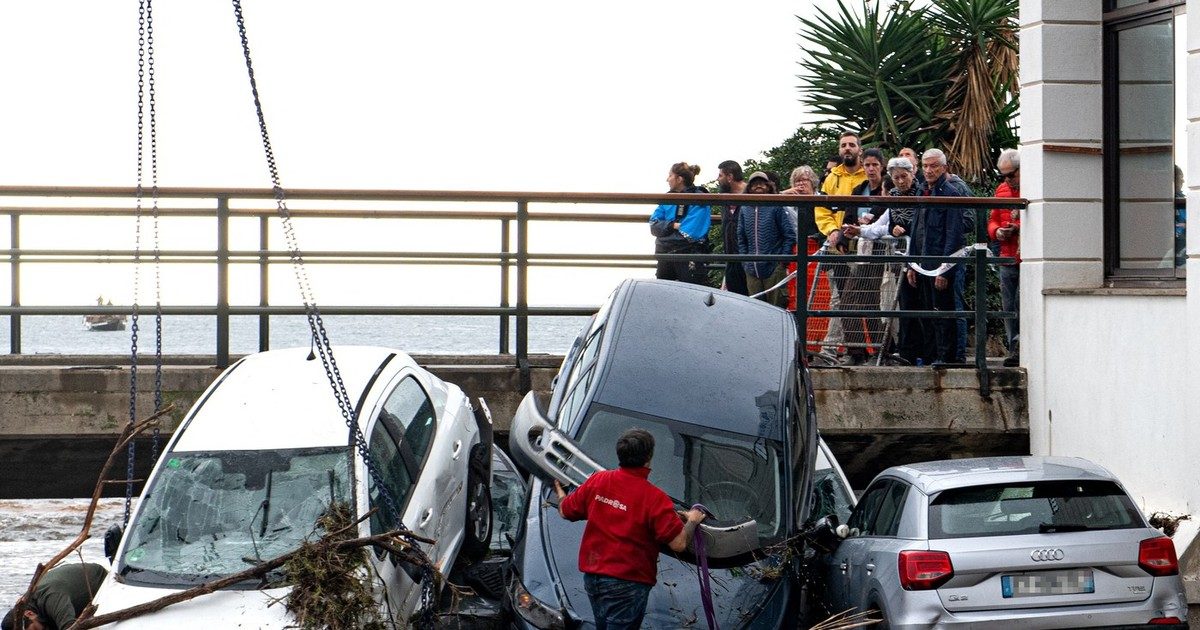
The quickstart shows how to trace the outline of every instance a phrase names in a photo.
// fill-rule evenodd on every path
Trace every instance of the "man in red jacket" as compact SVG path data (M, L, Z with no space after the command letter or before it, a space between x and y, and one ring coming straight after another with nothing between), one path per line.
M641 627L650 590L656 582L658 547L666 543L674 552L682 552L697 526L706 515L695 507L686 513L686 524L680 520L668 495L648 481L654 448L654 438L647 430L635 428L622 433L615 444L620 468L593 474L577 489L568 496L556 480L555 489L560 500L559 513L569 521L587 520L579 551L579 568L585 575L585 584L598 630L636 629Z
M1016 259L1014 263L999 265L1002 308L1006 311L1019 312L1020 216L1018 209L995 209L990 212L988 227L989 238L1000 242L1000 257ZM995 197L1016 198L1020 196L1020 176L1019 153L1016 149L1004 149L997 159L997 169L1003 180L994 193ZM1019 319L1005 319L1006 339L1010 355L1003 361L1005 366L1013 367L1019 365Z

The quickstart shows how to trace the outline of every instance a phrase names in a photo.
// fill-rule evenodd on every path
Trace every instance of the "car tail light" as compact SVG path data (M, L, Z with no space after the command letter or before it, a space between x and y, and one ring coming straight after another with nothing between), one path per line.
M939 551L900 551L898 562L901 586L907 590L923 590L936 589L950 579L953 575L953 569L950 556L947 552Z
M1173 542L1169 537L1157 537L1141 541L1139 545L1138 565L1153 576L1163 576L1176 575L1178 571L1178 562Z
M1149 621L1149 625L1173 625L1182 624L1183 622L1180 618L1174 617L1157 617L1159 618L1154 618Z

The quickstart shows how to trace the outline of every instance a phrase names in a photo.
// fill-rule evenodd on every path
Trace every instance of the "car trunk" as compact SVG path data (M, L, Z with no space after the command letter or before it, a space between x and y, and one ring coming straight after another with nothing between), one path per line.
M954 576L937 590L942 603L950 612L1114 603L1140 601L1150 596L1154 579L1138 566L1139 542L1151 536L1144 528L944 539L930 540L930 549L949 552Z

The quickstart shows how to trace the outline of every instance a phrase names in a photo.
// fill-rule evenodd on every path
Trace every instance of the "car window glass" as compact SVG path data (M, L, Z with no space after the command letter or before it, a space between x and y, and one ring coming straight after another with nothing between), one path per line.
M770 544L779 540L786 524L783 467L781 460L784 445L777 441L738 434L631 412L599 404L591 404L578 440L580 448L591 455L606 469L615 469L618 465L614 447L619 436L631 427L642 427L655 438L655 447L651 465L650 481L686 506L702 502L715 516L715 524L728 525L744 522L749 518L756 520L760 542Z
M872 524L865 533L877 536L894 536L898 528L899 519L908 489L908 485L898 481L894 481L883 495L877 515Z
M167 453L146 494L137 516L129 524L124 552L116 561L115 569L128 584L188 587L239 572L249 564L269 559L323 535L318 521L332 503L352 504L349 446L327 448ZM274 571L269 578L274 580L282 572Z
M571 372L565 385L565 391L570 392L576 385L581 376L590 366L600 348L602 335L602 329L590 335L585 343L576 362L572 365ZM560 426L563 426L563 416L568 416L573 415L560 413ZM565 400L562 408L567 408Z
M1012 535L1091 530L1136 528L1144 526L1141 516L1130 499L1118 485L1110 481L1043 481L956 488L943 491L931 500L929 511L929 538L947 538Z
M885 493L890 484L887 479L875 481L866 491L849 519L848 524L851 529L858 529L861 535L867 532L867 525L874 521Z
M371 457L378 469L384 485L390 493L397 510L402 511L407 501L413 482L395 441L387 429L384 420L376 423L371 433L369 448ZM372 535L384 533L389 530L391 524L387 522L385 502L381 491L368 474L368 490L370 507L379 509L370 517L370 527ZM377 548L375 552L378 557L383 558L383 550Z
M568 396L563 405L562 410L559 415L559 421L558 426L564 429L569 426L579 411L587 397L588 388L590 385L594 369L588 369Z
M436 428L436 418L431 401L414 377L408 376L402 380L385 401L381 416L389 416L400 428L400 435L395 436L405 443L415 459L414 464L419 468L423 463Z
M818 448L815 469L813 479L813 504L810 520L816 520L831 514L836 515L839 523L847 523L852 510L852 492L844 483L841 477L833 466L823 449Z

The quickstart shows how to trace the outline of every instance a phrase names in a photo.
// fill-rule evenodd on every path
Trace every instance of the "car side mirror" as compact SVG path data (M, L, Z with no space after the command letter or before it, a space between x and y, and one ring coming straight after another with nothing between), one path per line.
M834 514L829 514L817 520L808 531L807 537L812 544L826 551L832 551L844 537L840 532L847 527L838 523L838 517Z
M111 564L114 561L116 554L123 536L123 530L121 526L117 524L113 524L106 530L103 540L104 554Z

